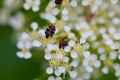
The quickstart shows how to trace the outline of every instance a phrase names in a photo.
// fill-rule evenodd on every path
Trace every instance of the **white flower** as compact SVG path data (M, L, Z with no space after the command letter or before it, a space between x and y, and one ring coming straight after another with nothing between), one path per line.
M40 0L26 0L26 1L23 6L25 10L29 10L31 7L34 12L35 12L39 10L40 2Z

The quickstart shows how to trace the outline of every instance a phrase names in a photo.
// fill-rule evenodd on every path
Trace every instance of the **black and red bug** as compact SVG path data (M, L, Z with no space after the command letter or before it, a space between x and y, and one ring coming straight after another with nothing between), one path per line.
M56 30L54 25L51 25L46 29L45 34L46 38L50 37L51 36L52 37L55 32L55 30Z
M56 5L57 4L61 4L63 0L55 0Z
M91 22L92 18L96 15L92 13L89 13L86 18L87 23L88 22Z
M63 48L61 49L63 49L67 46L68 42L66 38L65 38L59 42L59 49Z

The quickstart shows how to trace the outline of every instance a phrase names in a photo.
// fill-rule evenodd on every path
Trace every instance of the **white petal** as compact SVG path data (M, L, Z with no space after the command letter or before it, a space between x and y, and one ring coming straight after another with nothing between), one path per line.
M52 74L53 72L53 68L52 67L48 67L46 70L46 71L48 74Z
M102 67L102 71L105 75L106 74L109 72L108 67L104 67L103 69Z
M50 80L54 80L56 79L52 76L51 76L47 79Z
M56 80L62 80L62 78L58 76L57 78L56 76Z
M69 58L68 57L64 57L63 59L64 60L62 61L67 63L69 60Z
M70 45L68 46L74 46L75 45L75 41L71 40L70 40L68 44Z
M40 0L35 0L34 2L36 6L39 6L40 4Z
M62 13L63 15L67 15L69 13L67 8L63 8Z
M61 74L62 73L58 71L60 70L55 70L55 72L54 72L56 76L60 76Z
M70 52L71 48L70 46L66 46L64 49L65 52Z
M31 27L33 30L37 30L38 26L38 23L37 22L33 22L31 23Z
M78 62L80 61L76 60L73 60L75 61L72 61L70 65L74 67L77 67L78 66Z
M47 49L51 51L52 50L54 49L54 45L52 44L48 44L47 47Z
M90 56L90 52L88 51L84 51L83 54L85 58L91 57Z
M48 60L52 59L52 55L50 53L46 53L48 54L45 54L45 59Z
M113 4L116 4L119 0L111 0L112 5Z
M56 53L56 58L58 59L62 59L63 58L63 54L62 53L58 53L57 55Z
M24 32L22 33L20 38L24 40L30 38L29 34L26 32Z
M23 58L24 57L24 53L23 53L19 51L19 52L16 53L16 54L19 58Z
M75 59L76 58L78 57L78 53L74 52L71 52L71 57Z
M34 40L32 44L34 48L35 47L40 47L42 43L40 41L36 40Z
M23 41L19 41L17 44L17 47L20 49L24 48L24 42Z
M30 52L26 52L25 54L24 52L24 58L27 59L28 59L32 57L32 54Z
M64 30L67 32L69 32L71 28L69 27L71 26L64 26Z
M94 72L93 71L93 68L91 66L87 66L89 67L86 67L86 70L90 73Z
M70 3L70 4L72 7L76 7L77 5L77 1L76 0L72 0Z
M24 5L23 3L23 6L25 10L29 10L30 8L30 6L29 5L25 3Z
M77 72L75 71L70 71L69 73L71 78L76 78L77 76Z
M63 66L59 66L61 67L58 67L59 72L64 73L65 71L65 67Z
M33 8L32 6L32 10L35 12L39 11L39 7L38 6L34 6Z
M30 49L32 47L32 43L30 41L26 41L24 44L26 49Z
M82 44L86 42L86 38L82 37L81 39L80 37L80 44Z
M97 59L94 63L94 67L99 68L101 66L101 62L98 60Z

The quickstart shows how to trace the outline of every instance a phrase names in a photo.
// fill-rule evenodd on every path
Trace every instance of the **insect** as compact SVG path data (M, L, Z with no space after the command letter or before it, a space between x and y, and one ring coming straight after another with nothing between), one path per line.
M51 36L52 37L55 32L55 30L56 30L54 25L51 25L46 29L45 34L46 38L50 37Z
M56 5L57 4L61 4L63 0L55 0Z
M88 14L86 18L87 22L91 22L92 18L96 15L92 13L91 13L89 14Z
M67 39L65 38L59 42L59 49L62 49L60 48L64 49L65 47L66 45L67 47L68 42L67 44Z

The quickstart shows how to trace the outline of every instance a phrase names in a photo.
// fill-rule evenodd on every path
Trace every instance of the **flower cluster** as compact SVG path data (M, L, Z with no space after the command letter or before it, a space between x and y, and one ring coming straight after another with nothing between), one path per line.
M95 80L98 80L101 75L112 73L120 80L120 63L119 65L120 57L120 30L119 26L120 22L119 13L120 13L119 8L120 7L119 0L111 0L107 1L101 0L51 0L46 3L44 1L36 0L26 0L23 4L23 8L28 11L32 8L32 11L39 14L36 16L39 16L41 21L46 21L45 23L42 27L38 26L42 24L42 22L38 24L38 21L32 21L26 31L20 32L18 39L17 46L21 51L18 51L16 54L18 57L27 59L31 58L33 53L31 51L32 48L38 48L42 51L43 50L45 60L48 61L49 65L46 69L46 73L51 76L46 77L49 80L61 80L65 79L72 80L90 80L91 78ZM18 14L16 15L8 21L14 28L18 27L23 26L24 21L25 19L20 17L23 16ZM45 8L42 12L40 8L40 7L44 7L40 3L46 4ZM0 14L4 16L8 14L7 13L5 14ZM5 21L7 17L4 18L3 22Z

